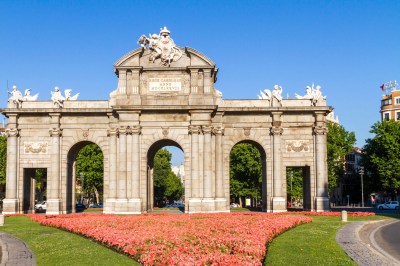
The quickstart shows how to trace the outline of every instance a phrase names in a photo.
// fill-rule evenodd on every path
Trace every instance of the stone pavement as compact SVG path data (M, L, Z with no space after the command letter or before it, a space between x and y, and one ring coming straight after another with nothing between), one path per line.
M0 232L0 247L1 245L0 254L0 266L14 266L16 265L21 266L36 265L36 261L35 257L33 253L25 243L19 239L7 234L3 232Z
M394 265L400 265L400 262L390 258L386 257L381 253L376 250L370 240L370 236L373 230L384 223L392 222L390 220L380 220L382 221L362 222L353 222L348 224L343 227L337 232L336 239L337 243L344 249L348 256L352 258L358 265L365 266L385 265L389 266Z

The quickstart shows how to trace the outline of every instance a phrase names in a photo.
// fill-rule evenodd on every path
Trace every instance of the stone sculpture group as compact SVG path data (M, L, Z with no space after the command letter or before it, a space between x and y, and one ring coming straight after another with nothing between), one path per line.
M24 95L18 90L17 86L14 85L12 91L7 91L9 92L7 93L11 95L7 102L12 103L14 103L15 104L17 108L21 108L23 102L36 101L37 101L38 97L39 94L31 95L30 90L32 89L26 89ZM79 93L78 93L73 96L71 96L71 89L67 89L63 92L65 92L65 96L63 96L58 86L55 86L55 92L51 91L51 99L56 106L57 104L57 107L63 107L63 103L65 100L69 101L73 101L78 99Z

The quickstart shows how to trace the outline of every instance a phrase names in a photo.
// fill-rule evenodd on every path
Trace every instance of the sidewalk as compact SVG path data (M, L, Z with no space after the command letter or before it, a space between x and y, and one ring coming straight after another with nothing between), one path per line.
M3 266L27 266L32 265L36 266L36 260L34 255L24 242L19 239L7 234L4 232L0 232L0 247L1 245L0 254L0 265Z

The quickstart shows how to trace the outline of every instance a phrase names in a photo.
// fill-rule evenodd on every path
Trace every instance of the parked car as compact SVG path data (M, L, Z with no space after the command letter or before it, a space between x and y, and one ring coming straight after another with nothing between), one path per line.
M241 206L237 203L231 203L230 207L233 208L237 208Z
M173 203L171 204L167 204L166 207L169 208L183 208L186 206L182 203Z
M46 209L46 201L44 201L35 205L35 210L40 211L45 211Z
M82 210L86 209L86 206L85 205L81 203L77 203L76 206L76 210Z
M89 208L103 208L103 203L100 203L96 204L91 204L90 203Z
M381 210L384 209L399 209L399 202L397 201L388 201L390 202L386 202L382 204L380 204L376 207Z

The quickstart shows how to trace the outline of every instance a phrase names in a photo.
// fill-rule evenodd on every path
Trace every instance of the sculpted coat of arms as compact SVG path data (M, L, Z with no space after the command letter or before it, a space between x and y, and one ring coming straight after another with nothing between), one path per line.
M161 58L161 64L165 66L170 66L171 63L180 59L182 55L182 52L180 48L176 46L173 40L170 36L170 31L165 27L160 29L160 34L149 34L149 37L143 35L139 38L137 43L146 49L147 48L151 50L151 54L149 58L149 61L155 62L156 59Z

